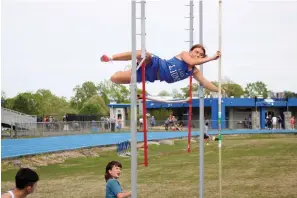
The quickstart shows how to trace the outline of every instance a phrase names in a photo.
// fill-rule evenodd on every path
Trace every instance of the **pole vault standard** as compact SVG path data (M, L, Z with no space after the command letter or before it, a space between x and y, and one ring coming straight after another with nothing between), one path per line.
M131 90L131 118L130 122L131 130L131 184L132 198L137 198L137 164L138 166L137 159L137 75L136 70L137 72L136 66L137 68L136 59L136 35L138 35L136 32L136 19L140 19L136 17L136 0L131 0L131 21L132 27L131 25L132 55L132 67ZM141 0L141 35L141 54L142 60L138 65L143 66L144 61L146 56L145 35L145 0ZM142 67L142 75L143 100L144 132L143 130L144 136L144 150L145 166L148 166L147 159L147 140L146 121L146 117L145 82L145 69L146 68Z
M144 61L146 57L146 45L145 34L146 36L145 29L145 0L142 0L141 3L141 56L142 60L140 66L141 64L142 74L142 96L143 102L142 100L143 110L143 125L144 145L144 164L147 168L148 164L148 154L147 135L147 122L146 113L147 115L146 108L146 86L145 72L145 68Z
M193 14L194 7L193 0L190 0L190 4L189 9L190 7L189 14L190 12L189 35L189 50L194 44L194 38L193 34L194 28L194 12ZM191 139L192 125L192 108L193 104L192 95L192 80L193 78L191 74L190 79L190 91L189 89L190 101L189 117L189 121L188 128L189 126L188 133L188 142L191 143Z
M188 142L187 151L190 152L191 152L191 141L192 123L192 102L193 104L192 95L192 82L193 77L191 76L190 75L189 88L189 103L188 120ZM194 22L193 18L194 19L193 9L194 3L193 5L193 0L190 0L189 5L187 5L185 6L189 6L189 17L185 17L188 18L189 18L189 29L185 29L188 30L189 30L189 41L186 42L189 42L189 47L190 49L193 45L193 39Z
M132 0L131 5L131 20L132 28L131 26L132 46L132 67L131 90L131 119L130 123L131 129L131 182L132 198L137 198L137 78L136 49L136 5L137 1ZM141 0L141 35L141 57L142 59L138 67L142 65L142 90L143 120L144 124L143 128L144 140L144 162L145 166L148 166L147 139L147 128L146 111L146 107L145 72L145 68L143 64L146 56L145 34L145 0ZM189 120L188 145L188 152L190 152L190 142L191 132L192 122L191 124L192 116L192 77L190 77L190 101ZM191 48L193 45L193 5L193 0L190 0L190 13L189 44Z
M200 188L199 186L200 192L200 198L203 198L204 196L204 92L203 85L200 83L198 92L199 96L199 116L200 124L199 122L200 134L200 156ZM200 0L199 3L199 42L202 46L203 44L203 4L202 0ZM203 76L203 65L200 65L200 71Z
M136 1L132 0L131 5L131 24L132 24L131 28L132 58L132 68L131 89L131 118L130 122L131 130L131 184L132 198L136 198L137 196L137 143L137 122L135 122L137 119L137 98L136 100L137 92L137 81L136 76L137 78L136 69Z
M200 198L204 198L204 93L203 86L200 82L199 91L198 89L199 99L199 105L200 109L199 112L199 116L200 124L199 122L200 130L200 150L199 148L200 154L200 186L199 185L200 193ZM191 136L192 124L192 75L190 78L190 93L189 108L188 135L188 152L191 152L190 140ZM189 43L190 49L193 45L193 33L194 27L193 23L195 22L193 20L194 16L193 11L194 3L193 5L193 0L190 0L190 5L189 3L190 10L190 14L189 18L190 18L189 39ZM202 0L200 0L199 3L199 43L203 45L203 4ZM203 76L203 65L200 65L200 71Z

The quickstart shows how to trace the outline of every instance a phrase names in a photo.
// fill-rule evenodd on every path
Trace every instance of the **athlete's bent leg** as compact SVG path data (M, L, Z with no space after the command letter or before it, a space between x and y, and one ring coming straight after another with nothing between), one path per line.
M127 70L129 71L119 71L113 74L110 79L113 83L120 84L130 84L131 80L131 70Z
M131 80L131 70L127 70L129 71L119 71L115 73L112 75L110 80L114 83L119 84L130 84ZM101 59L102 62L117 61L127 61L132 59L132 52L123 52L125 53L116 54L111 57L111 58L105 55L102 56ZM148 52L146 52L146 56L144 61L143 64L145 66L149 64L152 60L151 54ZM141 50L137 50L136 53L137 63L139 64L141 61L142 60L141 55ZM141 69L140 67L139 69Z
M101 60L102 62L117 61L127 61L132 60L132 52L130 51L128 52L127 52L111 55L113 56L109 57L106 55L101 56ZM151 60L151 54L148 52L146 52L146 55L144 63L146 66ZM141 50L137 50L136 53L137 62L140 63L141 59L142 61L141 54Z

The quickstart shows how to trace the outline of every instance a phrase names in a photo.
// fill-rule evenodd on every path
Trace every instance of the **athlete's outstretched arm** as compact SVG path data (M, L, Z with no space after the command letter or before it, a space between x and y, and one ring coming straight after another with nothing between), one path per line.
M193 78L202 84L204 88L205 88L213 92L217 92L219 91L218 88L219 87L217 87L212 83L206 79L204 77L201 73L200 70L195 67L194 70L193 74Z
M198 58L192 58L189 53L189 52L184 51L181 53L181 57L187 64L192 66L199 65L206 63L210 61L217 60L220 56L220 52L216 52L218 53L216 55L212 57Z

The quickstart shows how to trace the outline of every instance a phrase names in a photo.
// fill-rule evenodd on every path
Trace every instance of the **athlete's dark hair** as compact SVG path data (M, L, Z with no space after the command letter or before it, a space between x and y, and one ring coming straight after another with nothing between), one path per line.
M37 173L33 170L29 168L21 168L17 173L15 177L15 182L17 190L18 189L23 189L28 186L32 186L31 187L38 181L39 181L39 177Z
M192 46L190 50L191 51L192 51L197 48L199 48L203 50L205 57L206 55L206 51L203 45L199 44L196 44Z

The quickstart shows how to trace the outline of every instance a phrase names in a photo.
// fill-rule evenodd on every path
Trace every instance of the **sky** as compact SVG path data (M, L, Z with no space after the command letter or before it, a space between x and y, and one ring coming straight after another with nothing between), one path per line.
M48 89L58 96L63 96L69 99L73 94L73 88L88 80L97 84L104 80L108 80L113 73L124 69L129 62L100 63L100 58L102 54L110 55L127 51L131 51L131 0L1 0L1 90L5 92L7 97L13 97L19 93L29 91L35 92L39 89ZM223 0L222 9L222 75L245 87L248 82L262 81L267 84L269 90L278 91L288 90L297 92L297 54L297 1L237 0ZM189 31L185 30L189 27L189 13L188 0L147 0L146 7L146 50L165 59L168 59L189 48ZM208 56L214 55L219 46L219 33L218 0L203 0L203 44L206 48ZM151 94L157 94L163 90L169 91L187 86L189 82L189 78L174 84L167 84L163 82L147 83L147 91ZM204 76L209 80L214 81L218 79L218 60L203 65ZM194 0L194 43L199 43L199 2ZM141 47L141 37L137 35L137 49ZM140 33L140 20L137 20L137 32ZM140 16L140 4L137 4L137 15Z

